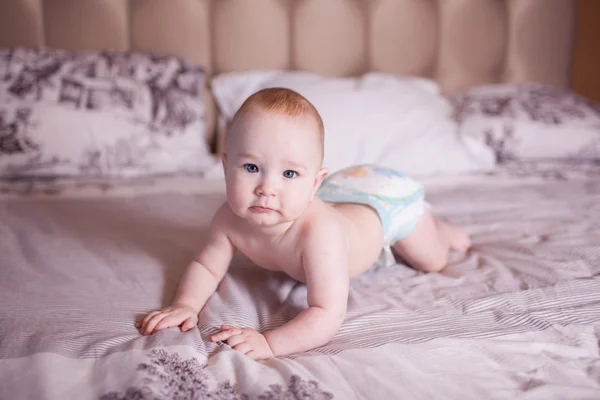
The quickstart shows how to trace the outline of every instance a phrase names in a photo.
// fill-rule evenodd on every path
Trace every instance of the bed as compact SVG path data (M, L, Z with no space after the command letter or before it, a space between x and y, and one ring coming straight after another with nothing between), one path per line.
M454 399L600 399L600 159L595 152L599 130L581 135L588 143L565 159L545 158L522 141L513 140L522 125L501 126L502 141L493 132L499 122L483 131L483 140L499 161L493 168L422 175L434 212L464 227L473 236L474 248L465 256L454 255L442 273L423 274L403 265L373 269L352 282L345 323L329 344L306 353L257 362L207 338L223 323L265 330L284 324L306 305L306 287L281 274L259 270L240 254L201 314L198 328L183 334L176 328L141 337L133 324L147 311L169 304L182 271L201 245L211 216L226 196L217 158L202 165L202 173L132 174L117 178L90 173L74 175L62 164L52 166L62 176L11 176L0 179L0 398L13 399ZM572 1L370 1L208 1L114 0L99 2L72 0L17 1L0 4L0 45L5 48L50 46L73 52L95 50L164 52L203 66L203 138L213 153L221 150L223 104L211 96L212 76L256 70L301 70L336 79L377 71L397 76L420 76L435 82L456 106L458 123L474 112L466 91L487 84L545 84L564 92L568 87L574 8ZM517 115L504 109L491 113L503 123ZM560 136L553 118L547 132ZM471 133L482 130L478 120L470 125Z

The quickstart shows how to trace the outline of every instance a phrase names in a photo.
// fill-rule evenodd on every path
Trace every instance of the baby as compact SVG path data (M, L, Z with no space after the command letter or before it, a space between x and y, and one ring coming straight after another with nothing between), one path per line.
M188 331L198 324L198 315L225 275L236 248L263 269L283 272L307 285L308 307L292 320L280 327L261 333L249 328L223 326L210 340L226 342L234 349L256 360L303 352L326 344L337 333L345 317L350 280L364 273L387 251L400 257L414 268L428 272L440 271L447 263L449 250L467 251L471 240L461 229L433 217L424 202L422 186L397 172L368 165L359 166L337 172L326 179L327 170L322 168L324 126L318 112L308 100L294 91L280 88L270 88L258 92L249 97L235 114L225 141L225 153L222 158L225 173L227 201L218 209L210 227L209 239L194 261L186 268L172 306L148 313L136 326L142 334L149 335L162 329L180 326L181 331Z

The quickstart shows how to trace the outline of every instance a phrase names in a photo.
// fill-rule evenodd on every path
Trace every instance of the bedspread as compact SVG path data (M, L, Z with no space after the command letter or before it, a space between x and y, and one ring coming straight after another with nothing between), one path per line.
M211 343L209 337L223 323L263 330L274 328L297 315L306 304L306 286L278 273L263 271L239 256L200 316L198 328L182 334L176 327L143 338L134 327L134 320L149 310L169 304L181 273L205 238L208 221L224 199L223 184L189 180L161 191L151 179L135 191L130 184L121 192L110 184L62 185L56 182L0 184L0 346L0 398L5 399L388 399L600 399L600 168L544 168L519 165L493 174L466 177L460 181L434 180L426 184L428 198L436 214L462 226L473 236L474 248L465 256L454 255L448 268L438 274L423 274L403 265L373 269L351 282L347 318L330 344L303 354L255 362L224 345Z

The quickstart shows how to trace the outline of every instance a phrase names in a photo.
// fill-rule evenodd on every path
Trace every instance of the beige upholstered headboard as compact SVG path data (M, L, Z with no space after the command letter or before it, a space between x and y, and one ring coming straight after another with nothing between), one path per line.
M0 47L23 46L48 46L72 50L129 49L171 53L202 64L211 74L259 68L302 69L334 76L356 75L371 70L407 75L419 75L436 79L445 91L468 87L479 83L536 81L566 87L569 83L575 12L574 0L0 0ZM214 112L209 120L214 124Z

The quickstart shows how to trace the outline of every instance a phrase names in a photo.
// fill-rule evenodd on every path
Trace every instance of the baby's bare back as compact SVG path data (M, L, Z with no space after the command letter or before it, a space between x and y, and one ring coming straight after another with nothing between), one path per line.
M344 236L346 246L348 265L348 271L350 278L357 277L371 267L380 255L383 244L383 233L381 223L375 211L367 206L356 204L329 204L315 198L303 215L281 236L269 237L249 228L245 221L234 218L230 219L231 224L228 229L230 239L236 248L257 265L265 269L284 272L294 279L305 282L305 267L302 261L302 254L307 250L306 246L310 245L315 246L314 242L306 240L311 231L327 227L328 231L334 223L339 229L332 230ZM327 247L327 241L322 241L317 245Z
M380 255L383 247L383 228L378 215L375 210L366 205L351 203L342 203L332 204L326 203L328 207L332 208L341 215L341 219L346 226L345 230L348 238L349 264L349 273L351 278L355 278L363 273L367 270L376 262Z

